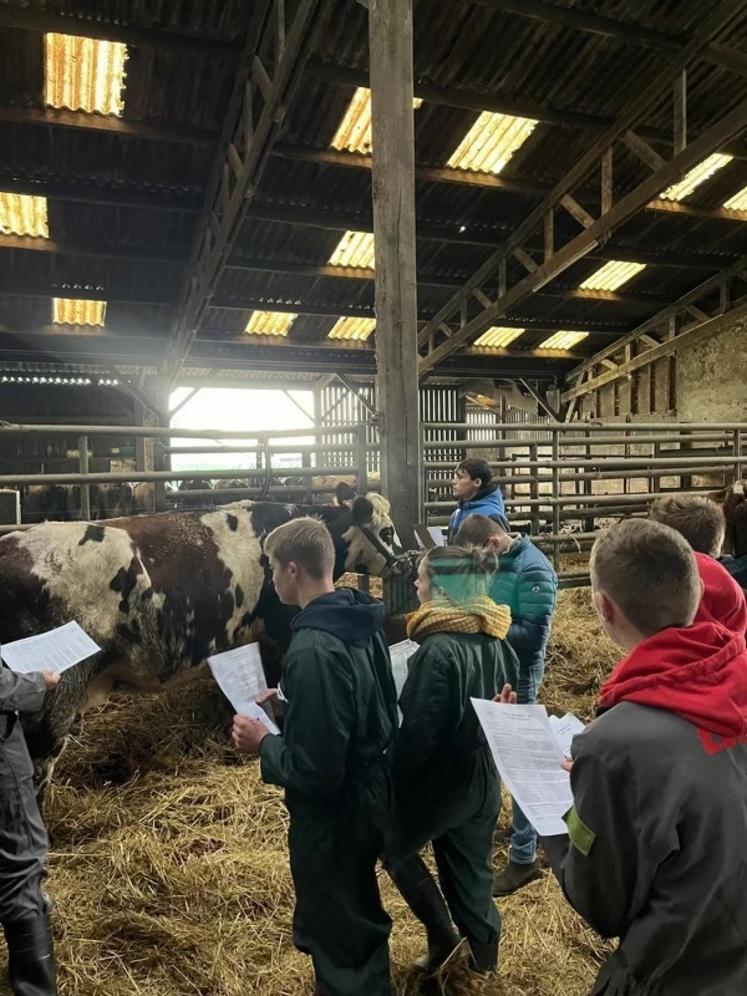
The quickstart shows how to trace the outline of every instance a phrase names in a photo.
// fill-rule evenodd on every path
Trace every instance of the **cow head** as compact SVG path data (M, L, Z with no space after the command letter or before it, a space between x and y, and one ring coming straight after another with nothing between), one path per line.
M394 558L399 547L399 542L390 512L390 504L387 499L377 493L370 493L364 497L360 496L353 500L350 508L352 524L342 537L347 545L345 569L351 572L381 576L388 565L389 558Z

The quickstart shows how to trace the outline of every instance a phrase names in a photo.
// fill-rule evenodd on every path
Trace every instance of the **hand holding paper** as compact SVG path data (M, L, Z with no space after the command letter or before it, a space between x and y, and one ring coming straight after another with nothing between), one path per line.
M263 671L259 645L255 643L235 648L231 650L208 658L208 663L215 678L221 689L233 706L239 717L246 717L264 724L267 731L274 734L279 734L279 729L266 711L256 701L261 697L263 702L269 701L268 691Z
M4 644L0 650L2 658L11 670L24 674L45 670L59 674L78 663L94 655L101 649L74 620L50 631Z
M506 704L472 698L473 705L485 734L498 771L512 795L541 837L565 834L567 829L562 817L571 808L573 800L568 773L562 768L563 752L554 735L544 706Z
M263 738L272 734L268 726L268 720L260 706L255 705L256 713L254 717L239 715L234 716L232 731L232 737L234 744L239 751L246 753L257 753ZM265 719L258 718L260 712Z

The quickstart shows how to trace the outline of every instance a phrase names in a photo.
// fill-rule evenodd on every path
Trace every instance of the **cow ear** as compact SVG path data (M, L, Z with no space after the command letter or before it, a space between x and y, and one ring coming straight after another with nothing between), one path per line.
M352 507L352 519L354 524L359 527L368 524L371 520L374 513L374 509L373 505L369 499L365 497L359 497L354 500Z

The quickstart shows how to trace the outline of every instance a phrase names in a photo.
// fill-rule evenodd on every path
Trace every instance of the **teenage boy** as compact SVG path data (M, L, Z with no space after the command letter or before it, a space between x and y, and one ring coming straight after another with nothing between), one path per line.
M503 497L500 487L493 479L492 471L487 461L479 458L468 458L459 463L456 467L452 481L453 496L458 500L458 507L451 515L448 526L447 542L453 545L460 527L466 517L475 513L480 513L498 522L508 530L508 524Z
M565 817L570 836L542 838L546 853L571 905L603 936L620 940L600 972L592 993L608 996L740 996L747 991L747 660L744 637L711 620L694 621L702 587L693 552L679 532L652 520L632 519L615 526L596 541L590 563L593 603L606 633L626 654L600 692L600 716L573 741L571 775L574 804Z
M519 674L516 700L521 704L535 704L545 669L545 655L557 599L557 577L549 561L528 536L508 533L499 523L479 514L473 514L466 518L458 533L457 542L461 546L485 548L493 552L499 557L499 568L493 577L489 594L496 604L509 606L511 613L511 622L506 640L519 658ZM536 857L537 833L514 801L508 863L495 877L494 896L503 896L513 893L541 876L542 872Z
M319 995L330 996L387 996L391 993L388 953L389 919L381 905L376 874L376 861L383 852L391 794L389 750L397 724L395 688L383 629L384 605L364 593L334 587L332 577L335 555L330 534L320 521L303 517L277 528L266 539L265 550L281 602L301 608L291 623L293 635L285 661L282 685L285 719L283 735L270 735L264 725L246 717L234 717L233 740L240 751L259 752L263 781L283 787L290 817L289 848L296 903L293 928L295 946L312 957Z
M695 551L717 560L743 590L747 591L747 558L743 556L737 558L722 553L726 529L726 521L723 509L718 503L702 495L685 494L667 496L656 501L651 508L651 517L672 527L684 536Z
M702 496L692 495L668 496L654 503L651 510L651 518L673 528L683 536L695 552L695 557L703 588L703 594L695 621L713 619L733 630L744 634L747 629L747 604L744 591L722 563L719 556L723 541L725 524L722 510L715 502Z

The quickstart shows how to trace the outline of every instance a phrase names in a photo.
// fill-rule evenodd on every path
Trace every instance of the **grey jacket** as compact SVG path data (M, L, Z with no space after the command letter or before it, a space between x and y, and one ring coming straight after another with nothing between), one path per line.
M747 992L747 740L730 744L712 754L705 749L695 726L670 712L623 701L602 715L573 741L574 766L571 777L575 804L567 817L572 844L566 836L543 839L549 860L570 903L601 936L620 938L620 945L601 970L592 993L607 996L744 996Z
M41 672L36 672L29 674L17 674L4 665L0 665L0 712L34 712L39 710L43 703L46 690L45 680Z

